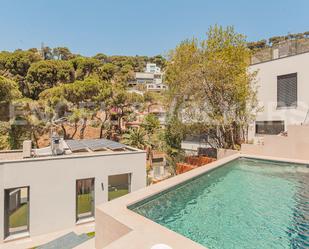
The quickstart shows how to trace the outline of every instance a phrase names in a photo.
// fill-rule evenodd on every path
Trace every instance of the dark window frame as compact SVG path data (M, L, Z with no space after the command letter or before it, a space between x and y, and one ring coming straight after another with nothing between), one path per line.
M5 239L13 235L17 234L30 232L30 186L20 186L22 187L5 188L4 191L4 211L4 218L3 222L4 230L4 239ZM9 221L8 212L9 204L8 199L7 201L9 191L12 191L18 189L24 189L22 188L27 188L27 202L28 206L27 215L27 227L26 229L19 232L13 233L11 234L9 231L10 227L9 226Z
M88 178L76 179L75 194L75 201L76 203L75 208L75 212L76 222L77 222L81 221L85 219L94 218L95 216L95 177L90 177ZM79 214L78 213L78 181L82 181L85 180L92 180L93 189L92 204L91 211L91 215L83 217L83 218L78 217Z
M277 109L293 109L297 108L298 98L298 73L296 72L294 73L286 74L277 76ZM296 86L295 89L296 91L295 96L296 100L290 105L286 105L288 104L283 101L279 99L281 94L279 93L280 89L279 90L280 86L279 83L280 79L290 78L291 77L295 77L296 81L295 79Z
M274 120L270 121L256 121L255 124L255 134L260 135L277 135L281 133L282 132L284 132L285 128L285 121L283 120ZM266 127L266 132L259 132L259 129L262 129L257 127L260 125L265 127L270 124L275 126L271 129L275 130L278 129L277 132L268 132ZM272 128L267 128L270 129ZM278 127L275 127L276 126ZM265 131L265 128L264 129Z
M110 188L112 188L116 186L111 186L110 183L110 177L117 176L127 175L128 176L127 180L128 178L127 188L128 186L128 194L131 193L132 185L132 179L133 173L131 172L127 173L116 174L108 175L107 179L108 181L107 198L108 196L107 200L110 201L114 199L110 199L109 192L110 192ZM118 187L117 185L116 187Z

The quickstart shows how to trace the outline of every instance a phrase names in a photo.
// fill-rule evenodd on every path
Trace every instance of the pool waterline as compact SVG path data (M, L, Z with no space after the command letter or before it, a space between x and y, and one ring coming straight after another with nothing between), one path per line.
M290 224L291 220L290 213L294 206L295 185L290 184L295 182L295 178L289 176L308 176L308 165L256 159L238 158L192 178L129 206L128 208L190 239L210 248L234 248L230 246L243 245L235 248L268 248L270 241L273 237L268 238L269 233L275 233L275 238L282 238L277 241L279 248L291 248L286 246L291 240L287 241L286 232L282 227L290 228L295 224ZM299 234L305 238L300 242L296 239L292 239L296 244L293 248L300 248L297 243L306 243L309 238L308 234ZM254 229L248 233L238 226L232 226L236 223L243 224L249 223L245 229ZM271 230L267 231L267 216L273 217ZM268 209L275 209L282 206L278 215ZM283 167L290 172L285 172L285 177L280 177ZM255 200L268 191L270 195L266 195L260 200ZM308 225L306 220L300 229L306 229ZM227 222L236 232L228 231ZM309 192L307 183L303 188L305 193ZM248 165L238 165L240 162L252 162ZM258 216L258 220L253 220L252 212ZM296 236L292 229L289 236ZM308 209L301 210L307 215ZM254 224L260 227L255 231ZM300 169L305 172L295 172ZM252 165L256 163L264 166ZM268 200L272 196L272 202ZM260 229L266 229L263 233ZM274 197L279 194L278 199ZM255 243L252 247L251 241ZM275 168L278 172L273 172Z

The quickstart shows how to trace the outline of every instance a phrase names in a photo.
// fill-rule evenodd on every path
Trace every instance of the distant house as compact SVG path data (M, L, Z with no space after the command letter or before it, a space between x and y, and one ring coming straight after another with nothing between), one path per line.
M154 92L160 92L167 89L168 88L166 84L160 83L158 84L147 84L146 87L147 91Z
M161 73L161 68L159 67L154 63L148 63L146 64L146 68L145 72L152 73Z
M83 140L70 140L54 139L50 147L39 149L31 149L31 142L25 140L23 151L8 151L0 152L0 238L0 244L5 241L14 240L19 238L30 237L61 230L74 228L76 225L95 221L95 206L146 186L146 152L118 143L105 139Z
M156 66L156 64L151 63L147 63L146 67L144 72L136 72L135 75L135 79L133 82L129 83L134 86L139 85L145 85L147 91L160 91L165 90L167 89L167 85L163 83L163 76L164 74L162 73L160 68Z

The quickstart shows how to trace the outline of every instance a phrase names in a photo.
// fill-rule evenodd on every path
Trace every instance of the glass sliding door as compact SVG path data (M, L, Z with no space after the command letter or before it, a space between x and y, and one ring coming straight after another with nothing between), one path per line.
M29 231L29 187L21 187L19 188L6 189L5 191L4 214L5 214L4 221L4 225L5 237L16 234Z
M94 215L94 178L91 178L87 179L81 179L76 181L76 219L77 221L83 219L91 217L95 216Z
M108 176L108 199L109 201L115 199L131 192L131 174L121 174L117 175L114 175Z

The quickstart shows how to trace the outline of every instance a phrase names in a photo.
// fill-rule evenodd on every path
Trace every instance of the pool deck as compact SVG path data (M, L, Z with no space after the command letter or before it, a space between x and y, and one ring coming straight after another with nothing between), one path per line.
M211 163L188 172L168 179L164 181L129 194L113 201L97 206L96 211L96 234L95 245L96 249L137 249L150 249L157 244L163 244L167 245L173 249L205 249L205 247L146 218L127 208L132 205L181 183L203 174L221 166L229 162L242 157L287 162L305 164L309 164L309 160L298 160L282 158L260 156L237 153L227 157Z
M85 233L93 232L95 227L94 222L90 222L90 223L81 224L81 225L74 227L70 229L66 229L59 231L54 232L52 233L44 234L36 236L23 238L0 244L0 249L28 249L43 245L60 237L72 232L76 233L78 235ZM77 249L95 249L94 242L95 238L92 238L83 243L76 247L74 248Z

